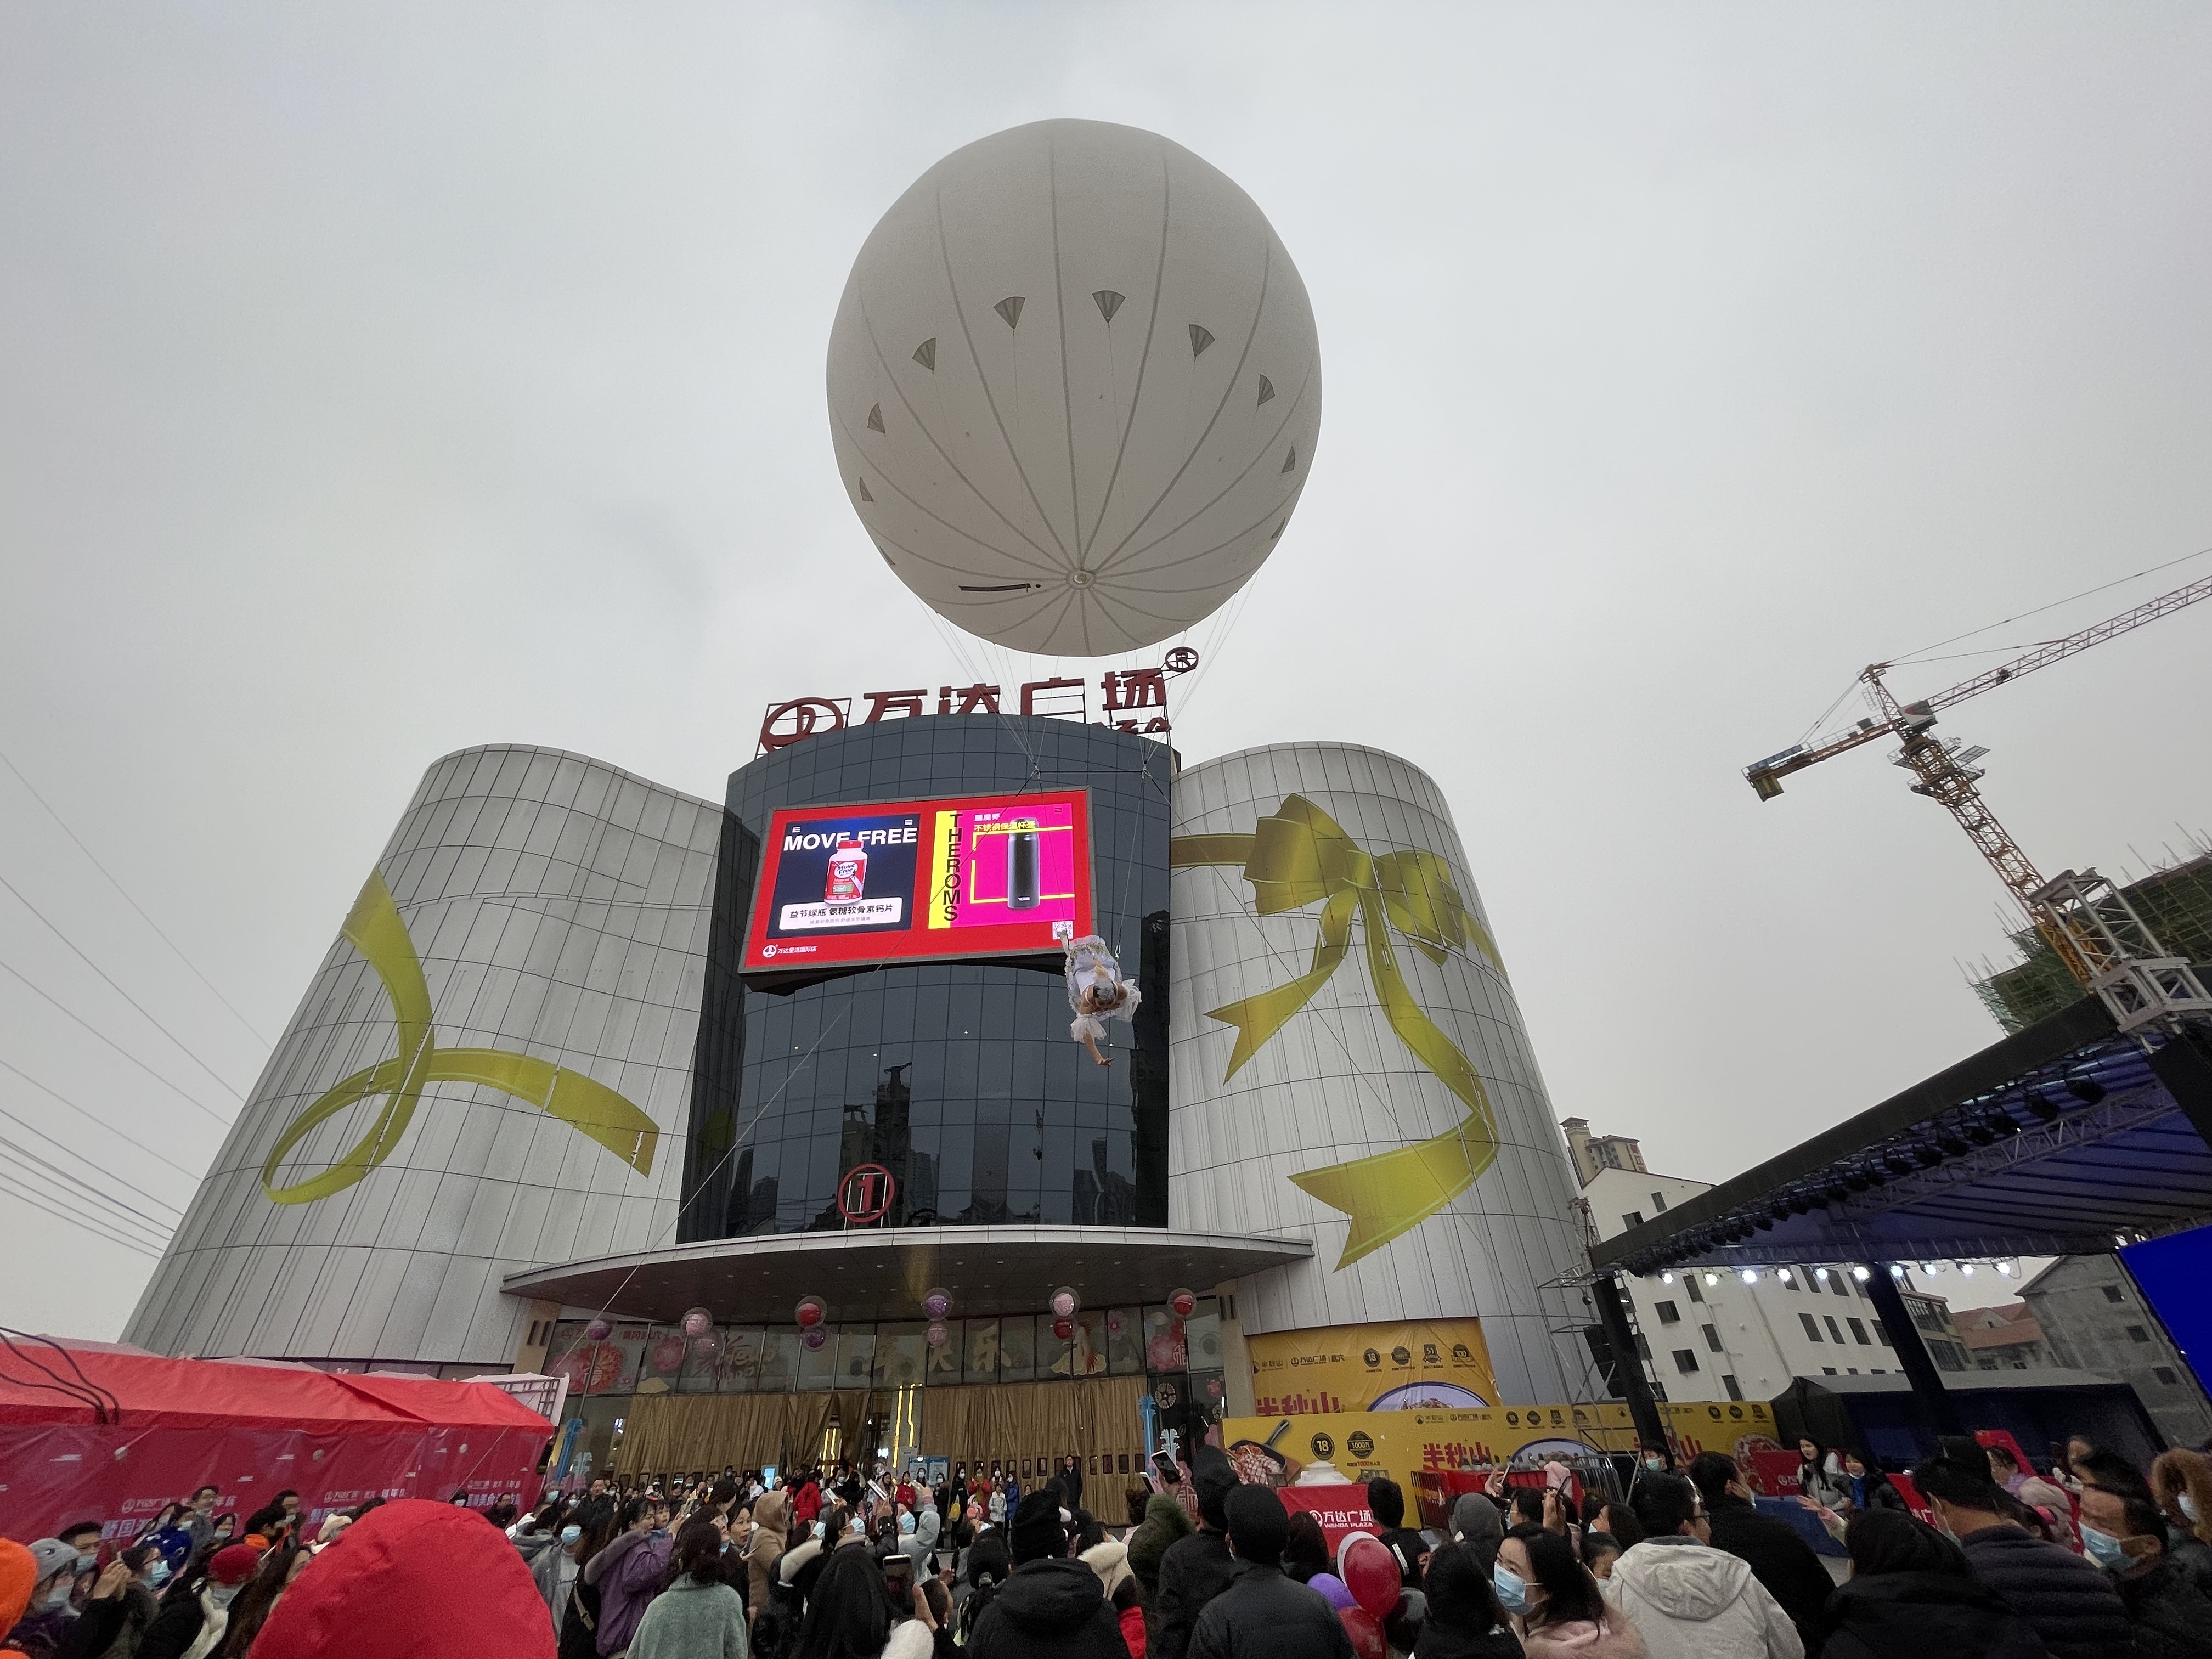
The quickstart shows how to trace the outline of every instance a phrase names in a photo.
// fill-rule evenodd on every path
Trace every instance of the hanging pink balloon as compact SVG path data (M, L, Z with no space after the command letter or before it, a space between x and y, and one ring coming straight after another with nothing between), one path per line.
M925 1312L931 1320L943 1320L950 1314L953 1304L951 1294L941 1285L930 1288L924 1297L922 1305Z
M820 1327L825 1320L827 1310L826 1304L817 1296L809 1295L802 1298L796 1306L794 1316L797 1323L802 1328L811 1329Z
M695 1339L713 1333L714 1321L711 1312L704 1306L694 1306L683 1316L681 1325L685 1336Z
M1053 1291L1048 1301L1048 1310L1058 1318L1066 1319L1071 1317L1078 1310L1080 1304L1078 1294L1073 1287L1062 1286Z
M609 1321L602 1317L593 1319L587 1326L586 1334L588 1339L594 1342L604 1342L612 1334L613 1326Z
M682 1367L685 1343L679 1338L672 1336L659 1339L653 1343L649 1352L649 1363L653 1371L661 1374L673 1373Z
M818 1326L805 1329L800 1336L803 1345L811 1351L817 1351L824 1346L828 1339L828 1333Z
M951 1333L948 1327L941 1319L931 1322L927 1328L925 1334L927 1344L931 1348L941 1348L949 1341Z

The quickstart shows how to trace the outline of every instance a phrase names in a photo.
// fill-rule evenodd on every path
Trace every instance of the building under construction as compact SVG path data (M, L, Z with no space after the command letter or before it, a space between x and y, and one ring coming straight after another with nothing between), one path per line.
M2167 951L2202 968L2212 966L2212 850L2191 849L2194 855L2121 888L2122 893ZM2060 959L2046 939L2033 927L2024 927L2009 935L2021 960L1972 981L1987 1009L2008 1033L2016 1032L2090 994Z

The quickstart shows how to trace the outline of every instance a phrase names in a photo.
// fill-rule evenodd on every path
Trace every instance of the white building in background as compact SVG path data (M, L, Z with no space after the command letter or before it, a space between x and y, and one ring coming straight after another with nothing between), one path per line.
M1644 1277L1624 1276L1640 1349L1655 1384L1672 1398L1771 1400L1784 1393L1796 1376L1891 1374L1903 1370L1852 1263L1761 1270L1752 1282L1734 1270L1688 1269ZM1593 1238L1601 1241L1632 1229L1710 1188L1710 1183L1648 1172L1635 1139L1621 1136L1592 1137L1581 1119L1562 1125L1589 1176L1581 1192ZM1964 1370L1963 1348L1957 1345L1942 1299L1907 1290L1905 1297L1940 1365ZM1606 1148L1605 1158L1583 1158L1583 1146Z

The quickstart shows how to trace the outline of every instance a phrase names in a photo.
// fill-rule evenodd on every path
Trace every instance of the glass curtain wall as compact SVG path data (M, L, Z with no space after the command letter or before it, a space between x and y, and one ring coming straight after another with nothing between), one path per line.
M971 715L895 720L814 737L761 758L732 775L727 806L752 849L775 808L1084 787L1090 792L1097 927L1144 991L1135 1029L1114 1026L1116 1065L1099 1068L1068 1036L1070 1012L1060 973L999 966L927 964L874 969L778 996L735 984L736 939L750 906L753 859L723 860L704 1003L722 1014L700 1051L682 1240L844 1227L834 1196L844 1171L869 1162L889 1167L899 1182L887 1226L992 1223L1164 1226L1166 1222L1168 848L1172 753L1160 742L1107 729L1036 717ZM1008 1364L1035 1375L1056 1362L1033 1338L1007 1343Z

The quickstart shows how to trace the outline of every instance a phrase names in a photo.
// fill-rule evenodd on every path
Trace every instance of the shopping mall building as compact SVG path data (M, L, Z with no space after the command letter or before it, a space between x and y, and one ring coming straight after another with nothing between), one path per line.
M1223 1414L1362 1408L1403 1395L1458 1405L1602 1399L1585 1342L1574 1179L1448 805L1430 778L1395 756L1334 743L1274 744L1188 767L1158 738L1054 718L976 714L878 720L775 747L732 775L723 804L684 796L582 756L513 745L465 750L431 765L270 1058L136 1311L126 1339L158 1351L464 1374L558 1369L571 1377L569 1453L652 1471L895 1449L1016 1465L1075 1450L1119 1476L1160 1431L1194 1437ZM1142 992L1133 1022L1110 1021L1107 1068L1074 1043L1058 950L821 965L768 974L757 928L803 836L778 811L994 798L1073 798L1089 921ZM1373 1382L1372 1398L1348 1401L1297 1367L1330 1351ZM796 1310L811 1296L827 1308L811 1337ZM687 1340L680 1322L707 1309L713 1334ZM875 843L884 870L899 852L896 823Z

